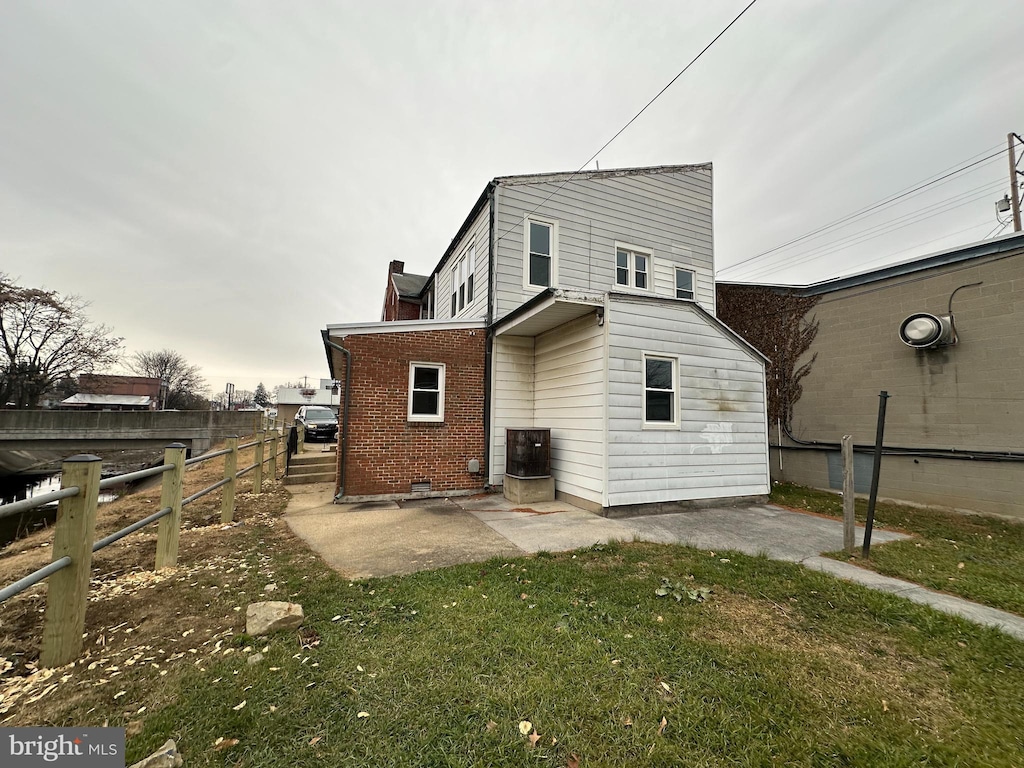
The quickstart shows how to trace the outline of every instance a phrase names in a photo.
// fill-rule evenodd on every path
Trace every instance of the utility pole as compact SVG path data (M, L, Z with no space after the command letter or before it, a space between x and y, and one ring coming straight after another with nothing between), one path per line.
M1015 152L1015 141L1018 137L1012 132L1008 134L1008 154L1010 178L1010 188L1013 223L1015 232L1020 232L1022 228L1017 176Z

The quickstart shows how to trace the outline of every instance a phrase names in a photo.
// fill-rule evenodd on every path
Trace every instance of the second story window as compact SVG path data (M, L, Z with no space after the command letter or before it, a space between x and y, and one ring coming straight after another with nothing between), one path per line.
M622 247L616 247L616 284L620 286L635 288L643 290L648 290L650 286L651 259L650 254L634 249Z
M528 254L528 262L525 266L526 272L526 285L534 287L550 287L552 282L554 255L554 227L551 223L527 220Z
M676 289L675 294L676 298L693 300L695 298L694 287L694 275L693 271L681 268L676 268L675 273L675 283Z
M475 254L475 245L470 245L466 252L456 261L451 271L451 314L453 318L457 312L461 311L468 305L472 303L474 296L474 284L473 265Z

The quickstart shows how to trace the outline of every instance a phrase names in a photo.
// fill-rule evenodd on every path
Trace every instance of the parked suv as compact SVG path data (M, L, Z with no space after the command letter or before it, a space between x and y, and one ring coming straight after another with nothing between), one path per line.
M301 406L296 414L295 421L297 427L304 429L305 440L312 441L319 439L332 440L336 437L338 427L336 414L329 408L321 406Z

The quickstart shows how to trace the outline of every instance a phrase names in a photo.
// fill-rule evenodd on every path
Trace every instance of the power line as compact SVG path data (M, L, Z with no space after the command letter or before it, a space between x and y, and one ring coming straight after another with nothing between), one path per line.
M973 162L968 162L979 156L975 155L943 171L935 178L929 177L913 186L829 223L775 247L724 267L722 271L732 270L742 265L771 254L844 223L863 216L877 209L890 205L919 191L948 179L969 169L997 158L1008 150L1004 148ZM994 147L979 154L990 152Z
M790 256L782 261L753 267L752 271L746 274L748 278L770 271L789 268L838 252L942 214L973 203L1003 186L1003 181L992 182L916 210L827 244L820 248L807 250Z
M751 0L745 8L723 29L678 73L642 108L632 117L609 139L575 171L571 174L554 190L527 214L526 219L538 210L563 189L566 184L579 174L592 162L634 122L684 74L758 1ZM510 233L515 226L508 228L497 237L499 241L506 235Z

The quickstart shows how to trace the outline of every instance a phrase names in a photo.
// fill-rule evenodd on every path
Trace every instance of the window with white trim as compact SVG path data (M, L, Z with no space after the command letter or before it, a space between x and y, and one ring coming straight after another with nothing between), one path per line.
M676 358L643 354L644 389L643 420L644 428L672 428L678 426L679 421L678 404L678 362Z
M528 287L550 287L554 285L555 265L555 248L556 228L553 223L527 219L525 223L526 233L526 249L524 271L524 284Z
M408 421L425 422L444 422L445 372L445 364L410 362L408 406Z
M677 267L675 271L675 294L676 298L693 300L695 297L694 287L695 283L695 276L693 271Z
M616 249L616 285L643 290L649 290L651 285L651 253L625 247L619 246Z
M474 295L474 285L473 264L475 260L475 245L471 244L467 250L453 265L451 271L451 316L453 317L473 301Z

